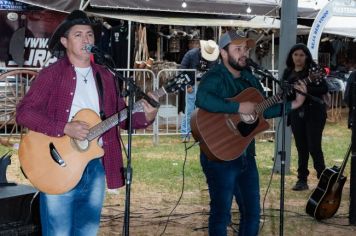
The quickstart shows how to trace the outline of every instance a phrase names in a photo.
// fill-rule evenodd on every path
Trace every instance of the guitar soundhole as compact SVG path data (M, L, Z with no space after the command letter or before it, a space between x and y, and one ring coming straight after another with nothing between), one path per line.
M246 137L251 134L252 131L258 126L259 120L258 118L254 123L248 124L249 123L240 122L237 124L237 128L242 136L245 137Z
M74 144L74 148L81 152L82 152L86 151L89 147L89 141L87 139L83 140L71 139L72 144Z

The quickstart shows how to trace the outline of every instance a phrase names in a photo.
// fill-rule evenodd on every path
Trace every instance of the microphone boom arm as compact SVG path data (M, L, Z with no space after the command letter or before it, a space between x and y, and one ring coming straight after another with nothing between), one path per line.
M247 65L253 68L254 73L258 74L270 79L275 82L279 85L281 86L281 82L273 76L271 72L264 68L263 68L260 66L255 62L252 59L248 58L246 60Z
M89 53L95 54L102 63L114 76L118 78L122 81L128 84L135 94L141 97L146 100L149 104L156 108L160 107L160 103L155 100L142 91L142 89L135 84L131 78L126 78L117 71L116 71L114 67L107 63L106 63L104 54L99 48L94 45L87 44L86 46L85 44L84 50L85 50Z

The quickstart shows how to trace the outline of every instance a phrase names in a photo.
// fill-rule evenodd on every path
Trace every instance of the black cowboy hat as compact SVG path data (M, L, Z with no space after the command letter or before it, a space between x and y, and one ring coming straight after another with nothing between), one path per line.
M64 35L72 26L77 25L91 25L94 31L95 37L98 37L100 33L101 28L101 25L88 17L85 12L84 12L80 10L75 10L69 14L66 18L56 29L49 40L48 47L53 56L59 57L64 55L65 51L65 49L61 42L60 43L60 38L64 36Z

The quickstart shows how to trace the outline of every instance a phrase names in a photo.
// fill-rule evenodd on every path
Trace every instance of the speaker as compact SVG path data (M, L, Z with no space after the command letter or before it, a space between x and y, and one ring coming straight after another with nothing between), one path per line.
M31 235L40 235L41 233L40 227L39 206L39 195L36 189L30 186L26 185L7 185L3 186L0 186L0 236Z

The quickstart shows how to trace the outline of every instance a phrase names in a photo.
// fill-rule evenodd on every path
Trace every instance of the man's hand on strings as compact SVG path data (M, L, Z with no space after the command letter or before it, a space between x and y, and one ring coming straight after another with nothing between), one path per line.
M73 139L83 140L86 138L89 132L89 124L83 121L71 121L66 124L64 128L64 133L70 137L75 138Z
M239 108L238 112L244 114L253 114L255 113L256 105L257 105L256 103L248 102L242 102L239 104Z

